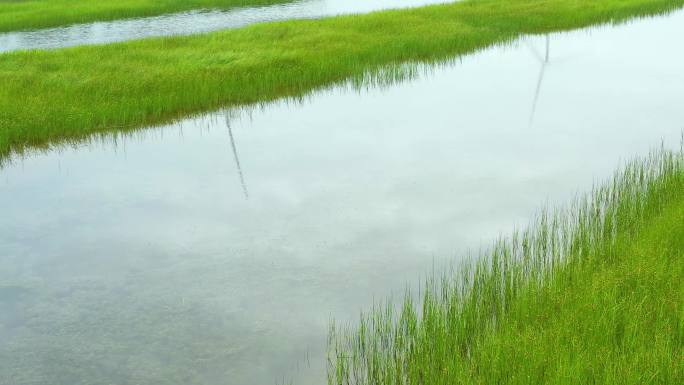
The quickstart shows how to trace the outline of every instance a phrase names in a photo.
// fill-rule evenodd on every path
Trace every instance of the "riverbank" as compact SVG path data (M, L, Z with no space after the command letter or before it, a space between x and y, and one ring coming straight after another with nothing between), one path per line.
M124 131L167 122L189 115L221 108L264 102L284 97L299 97L311 91L350 80L362 81L372 75L390 80L404 76L402 63L438 63L500 43L509 42L525 34L541 34L580 28L603 23L616 23L636 17L658 15L684 6L684 0L631 0L627 1L563 0L546 1L536 0L476 0L460 3L315 20L302 20L255 25L241 29L188 37L163 38L51 51L16 52L2 55L0 62L0 128L0 159L28 149L49 148L53 145L87 138L94 134Z
M238 7L266 5L287 2L287 0L169 0L161 2L157 1L145 0L106 1L101 0L34 0L30 1L0 1L0 32L56 27L79 23L156 16L169 13L186 11L198 9L228 9Z
M644 160L631 163L609 183L600 187L567 210L542 214L533 226L499 242L476 262L455 275L445 274L428 284L420 307L408 296L400 311L379 308L363 316L359 329L331 328L329 359L329 384L425 383L434 384L596 384L671 384L684 382L684 289L682 285L684 248L684 156L662 151Z

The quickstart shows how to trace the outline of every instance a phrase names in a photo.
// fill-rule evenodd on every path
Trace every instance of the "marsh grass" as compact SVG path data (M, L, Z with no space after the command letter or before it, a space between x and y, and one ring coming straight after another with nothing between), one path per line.
M97 46L79 47L61 50L16 52L0 55L0 158L29 149L48 149L55 144L82 140L96 133L117 132L168 123L187 116L215 110L271 101L282 98L298 98L311 92L352 81L361 84L396 81L411 75L412 64L437 65L497 44L509 43L527 34L540 34L564 31L600 24L624 22L633 18L664 14L684 5L684 0L473 0L466 2L314 20L298 20L254 25L240 29L195 36L159 38Z
M425 285L419 298L408 293L402 303L380 305L361 316L359 324L354 326L330 326L327 382L332 385L370 384L684 384L684 154L660 149L645 159L632 161L606 184L600 185L566 209L542 211L531 226L495 242L492 247L454 272L435 273Z
M299 107L321 96L338 92L355 92L359 95L372 89L387 89L405 82L417 79L423 76L431 76L440 68L445 68L455 64L458 58L434 64L418 63L404 63L396 65L387 66L374 71L368 71L359 75L325 87L301 94L222 108L209 114L196 114L166 123L152 124L146 127L124 126L109 130L92 132L81 136L58 138L42 145L32 146L18 146L9 153L4 154L0 152L0 169L33 156L53 151L59 152L71 149L99 147L113 149L124 148L126 143L132 141L139 141L146 137L154 129L163 137L165 130L169 127L182 126L182 121L188 119L198 119L200 127L210 128L217 125L244 118L252 119L254 113L263 112L274 106L282 103Z
M4 32L63 26L72 24L99 21L105 21L130 18L156 16L169 13L201 9L226 9L249 6L259 6L286 2L292 0L166 0L162 1L144 0L30 0L23 1L9 0L0 0L0 32Z

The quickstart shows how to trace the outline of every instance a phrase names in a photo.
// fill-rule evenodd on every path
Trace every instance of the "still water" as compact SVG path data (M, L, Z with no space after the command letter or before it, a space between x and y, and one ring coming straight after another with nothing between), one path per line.
M214 113L122 138L18 159L0 172L0 385L149 384L320 384L324 381L327 322L355 322L360 311L376 300L396 295L430 271L490 243L498 235L525 224L543 204L559 205L610 175L621 162L657 146L678 147L684 123L684 51L677 48L684 33L684 12L667 17L552 36L546 37L525 38L513 46L492 48L410 81L381 89L357 90L341 87L316 93L302 102L279 102L247 112Z
M361 13L394 8L401 8L448 2L450 0L299 0L288 3L250 8L241 8L230 10L199 10L152 17L80 24L65 27L6 33L0 33L0 52L30 49L50 49L89 44L100 44L159 36L195 34L223 29L243 27L254 23L292 19L317 18L328 16Z

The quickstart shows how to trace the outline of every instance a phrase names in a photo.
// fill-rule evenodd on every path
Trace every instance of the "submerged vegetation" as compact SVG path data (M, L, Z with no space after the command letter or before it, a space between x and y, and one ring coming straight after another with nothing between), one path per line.
M372 76L401 76L401 63L431 63L440 62L499 43L509 42L525 34L540 34L573 29L604 23L616 23L635 17L660 14L682 7L684 0L474 0L458 3L314 20L299 20L255 25L245 28L196 36L160 38L99 46L80 47L53 51L28 51L0 54L0 160L15 152L86 138L93 134L121 131L168 122L187 115L217 109L303 95L312 90L352 79L362 79ZM400 68L396 71L381 72L388 68Z
M0 32L61 26L79 23L161 15L167 13L209 8L216 9L225 9L244 6L252 6L282 3L289 0L167 0L163 1L145 0L119 0L115 1L103 0L28 0L24 1L6 0L0 0Z
M329 384L622 384L684 384L684 200L684 154L660 150L645 160L632 162L608 184L598 188L566 210L543 212L532 227L499 241L486 253L454 274L437 275L428 283L418 305L411 295L407 295L402 307L381 306L362 316L359 328L331 327L329 355Z

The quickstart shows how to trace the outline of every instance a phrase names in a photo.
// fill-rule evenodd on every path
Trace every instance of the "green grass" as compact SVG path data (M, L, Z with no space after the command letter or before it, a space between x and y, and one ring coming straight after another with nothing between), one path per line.
M161 38L99 46L80 47L54 51L14 52L0 56L0 152L0 160L11 154L89 138L92 134L119 132L156 124L167 123L179 118L216 109L268 101L284 97L299 97L311 91L346 81L363 79L389 68L379 76L402 77L401 63L438 63L497 44L509 42L525 34L539 34L623 21L636 17L661 14L682 7L684 0L475 0L459 3L315 20L300 20L255 25L245 28L196 36Z
M0 0L0 32L55 27L78 23L101 21L138 17L156 16L168 13L200 9L227 9L235 7L265 5L285 2L289 0L164 0L160 1L150 0Z
M408 294L402 307L380 306L361 317L360 326L351 328L331 326L329 358L329 384L616 384L684 384L684 154L661 150L645 160L631 163L612 180L565 210L544 212L531 227L499 241L487 252L460 270L431 278L418 306Z

